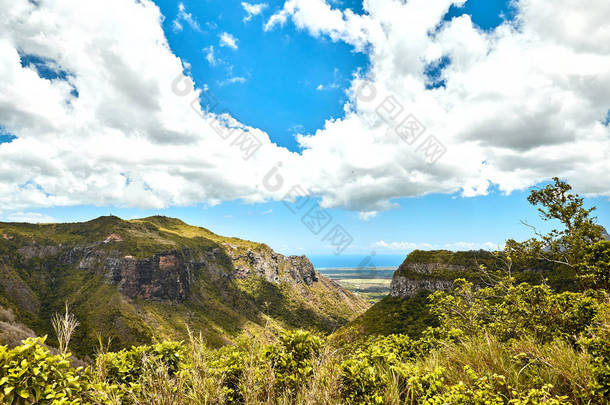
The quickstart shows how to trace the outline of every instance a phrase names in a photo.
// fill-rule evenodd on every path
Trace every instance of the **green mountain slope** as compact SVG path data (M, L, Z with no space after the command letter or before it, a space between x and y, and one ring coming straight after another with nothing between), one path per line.
M491 285L497 278L496 272L502 269L503 263L491 252L483 250L454 252L445 250L434 250L430 251L416 250L409 254L394 273L390 287L389 295L372 306L365 312L335 333L334 337L349 340L370 335L387 335L395 333L404 333L416 339L427 326L436 326L437 319L430 314L427 307L429 294L435 291L452 289L454 279L464 278L481 287ZM558 291L571 290L576 287L575 274L572 270L550 264L543 266L538 268L524 267L514 267L511 274L517 282L526 282L538 284L545 280ZM487 270L482 272L481 266Z
M66 301L80 322L71 348L79 355L88 355L94 351L98 338L111 338L113 348L150 342L156 339L180 339L186 337L187 327L196 332L200 331L211 345L221 345L241 334L263 335L268 331L289 327L307 328L324 333L331 332L365 310L368 305L363 300L316 272L305 256L282 256L263 244L217 235L207 229L191 226L179 220L165 217L155 217L126 221L111 216L98 218L85 223L36 225L28 224L0 223L0 305L12 310L18 319L37 333L53 335L49 318L56 312L61 312Z

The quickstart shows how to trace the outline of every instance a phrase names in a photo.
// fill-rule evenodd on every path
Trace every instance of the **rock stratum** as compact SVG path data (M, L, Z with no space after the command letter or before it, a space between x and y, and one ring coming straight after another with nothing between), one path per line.
M211 345L229 343L241 334L258 335L289 327L314 329L324 333L331 332L364 311L368 306L365 301L317 272L306 256L285 256L275 252L267 245L218 235L204 228L191 226L177 219L158 216L128 221L115 217L101 217L85 223L32 225L0 222L0 306L14 314L17 319L38 334L53 334L49 318L67 303L80 321L74 340L73 349L80 355L92 354L98 338L111 339L114 348L150 342L155 339L184 339L189 330L202 333Z
M426 251L415 250L407 256L401 265L394 273L390 287L390 296L397 298L410 298L415 296L421 291L431 292L450 289L453 285L453 279L464 278L474 281L481 275L479 270L481 265L487 268L494 268L496 259L492 253L486 250L453 252L444 250Z

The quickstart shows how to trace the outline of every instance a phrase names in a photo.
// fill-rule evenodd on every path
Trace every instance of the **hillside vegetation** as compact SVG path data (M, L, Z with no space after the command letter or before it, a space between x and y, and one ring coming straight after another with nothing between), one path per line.
M15 348L0 347L0 400L8 404L26 403L185 404L357 404L609 404L610 397L610 242L602 240L602 232L578 196L569 194L570 187L556 179L555 184L532 192L531 203L541 206L541 213L559 221L563 226L547 235L522 242L508 241L506 250L493 254L494 266L480 262L477 280L455 279L450 288L427 293L423 290L407 297L390 297L368 310L360 319L380 319L378 334L360 333L357 320L329 336L317 332L286 328L268 334L235 338L231 344L216 348L202 335L191 331L183 341L170 340L113 351L101 340L91 366L76 369L71 366L69 331L77 322L68 311L57 315L55 332L60 337L60 354L53 354L45 345L45 340L32 338ZM573 273L573 291L553 287L549 282L519 282L515 272L547 267L547 262ZM404 333L386 333L399 324L403 324Z
M285 256L278 254L263 244L217 235L204 228L190 226L177 219L156 217L127 221L114 217L101 217L85 223L43 225L0 223L0 305L12 312L17 320L40 335L50 335L49 343L56 345L51 324L52 314L62 311L67 301L80 323L72 339L72 350L81 357L91 356L96 349L98 338L111 339L111 349L118 349L165 339L186 339L188 325L194 330L201 331L210 345L218 346L231 342L238 336L272 334L284 328L306 328L322 333L329 333L365 310L369 304L316 272L307 257Z

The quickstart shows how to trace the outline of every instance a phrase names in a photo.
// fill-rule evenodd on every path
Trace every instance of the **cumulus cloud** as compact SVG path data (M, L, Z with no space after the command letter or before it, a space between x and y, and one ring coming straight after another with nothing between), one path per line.
M610 130L602 122L610 104L610 53L608 49L609 30L601 21L610 18L610 5L598 0L583 8L568 1L546 2L539 0L522 0L515 3L518 11L515 22L507 22L491 31L478 30L467 14L444 23L443 17L452 4L461 5L465 1L377 0L363 3L367 14L361 15L335 9L323 0L290 0L267 21L267 29L276 29L289 21L314 36L325 36L334 41L343 41L368 54L371 62L370 70L353 78L345 118L326 121L325 127L313 134L300 136L303 162L324 162L324 169L311 185L319 190L326 206L346 206L352 209L369 212L392 208L392 199L431 193L460 193L465 196L486 194L493 183L506 192L524 188L556 175L567 179L581 193L610 195L610 181L605 174L610 168ZM449 62L440 73L444 86L429 88L426 68L444 58ZM413 117L427 130L419 137L408 129ZM439 159L430 166L430 141L438 142ZM565 34L566 17L577 22ZM586 27L600 27L591 35Z
M211 111L203 111L199 105L200 90L194 88L191 78L182 76L183 64L170 50L161 27L161 14L153 2L116 0L82 3L59 0L39 2L1 0L0 29L0 121L7 131L18 136L12 142L0 144L0 206L3 210L22 211L37 207L89 204L159 208L203 202L212 204L225 200L263 201L268 195L259 185L271 162L292 159L291 153L271 143L266 133L237 122L223 112L223 105ZM45 79L31 66L22 66L22 55L35 55L41 59L51 61L67 73L65 78ZM244 161L247 139L259 142L257 152Z
M242 2L241 4L247 14L243 19L243 23L250 21L253 17L254 16L261 14L264 9L268 7L269 6L265 3L251 4L252 3Z
M132 206L152 208L239 199L249 202L285 199L295 188L320 197L322 207L343 207L360 212L365 220L380 211L396 207L395 198L437 193L486 194L493 183L505 192L526 187L556 175L566 179L581 193L610 195L610 128L603 123L610 107L610 32L605 21L610 20L610 4L604 0L592 0L585 8L571 1L518 0L516 19L490 31L480 31L466 15L442 22L449 7L464 0L372 0L364 2L365 15L335 9L322 0L290 0L265 23L268 31L290 23L316 37L346 42L370 57L370 68L353 76L343 118L329 120L316 133L298 135L303 153L292 153L272 143L265 132L236 121L210 91L202 93L183 72L183 62L171 52L161 26L163 16L152 2L145 0L92 0L87 2L0 0L0 124L17 139L0 145L0 207L24 213L39 207L85 204ZM24 55L33 55L66 73L54 78L41 77L35 66L23 63ZM445 86L429 86L428 67L442 59L449 61L438 74ZM244 159L244 139L257 139L258 150ZM237 40L228 34L220 43L237 49ZM182 8L179 22L197 21ZM209 108L202 110L197 99L201 96Z
M232 34L225 32L224 32L219 35L219 43L221 47L228 47L235 50L239 49L237 44L238 40L239 39L235 38Z

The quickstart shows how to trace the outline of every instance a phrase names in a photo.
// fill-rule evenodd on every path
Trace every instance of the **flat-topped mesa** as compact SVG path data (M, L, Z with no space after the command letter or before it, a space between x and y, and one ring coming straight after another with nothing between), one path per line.
M490 268L496 260L492 253L484 250L474 251L453 252L445 250L426 251L416 250L409 254L398 269L394 273L390 287L390 296L404 298L413 297L423 290L431 292L450 289L453 285L453 281L457 278L470 278L479 272L479 266L483 264Z

